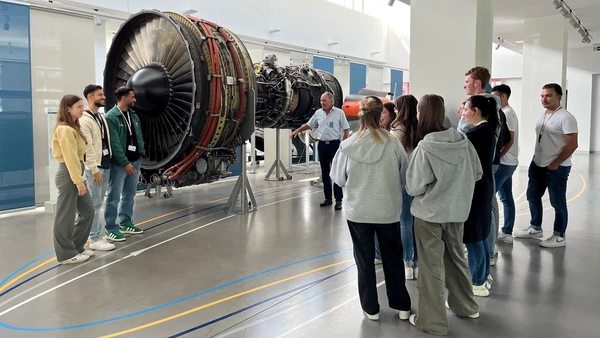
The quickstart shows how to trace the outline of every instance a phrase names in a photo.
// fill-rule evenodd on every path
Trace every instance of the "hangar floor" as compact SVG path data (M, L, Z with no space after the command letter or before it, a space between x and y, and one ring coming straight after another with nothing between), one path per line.
M399 337L427 337L407 322L400 321L387 305L384 287L380 287L381 321L372 322L363 317L357 297L356 273L347 226L341 212L319 208L323 193L306 180L317 174L317 166L310 175L298 169L292 181L265 182L262 168L257 175L249 175L260 207L256 212L241 216L224 214L223 208L235 181L231 179L213 184L175 190L171 199L136 197L135 222L147 231L141 236L130 237L111 252L99 252L89 261L80 265L58 266L52 251L52 217L40 210L0 215L1 262L0 269L0 337ZM574 337L599 337L600 299L600 229L597 217L600 197L600 156L577 155L568 186L570 217L567 248L541 249L534 240L515 240L514 245L500 245L498 265L491 270L495 281L490 298L479 298L481 317L476 320L461 319L449 313L451 337ZM524 194L527 182L525 168L514 175L514 194L517 205L517 229L528 225L528 209ZM544 221L545 236L551 235L553 215L548 209ZM416 308L416 281L407 281L408 288ZM379 269L378 281L384 277Z

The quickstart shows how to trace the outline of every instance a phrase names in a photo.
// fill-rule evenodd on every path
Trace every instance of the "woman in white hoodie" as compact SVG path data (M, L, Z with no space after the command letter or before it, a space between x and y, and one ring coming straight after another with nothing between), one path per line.
M468 218L474 191L475 182L482 177L482 168L473 145L464 135L451 128L445 130L444 123L445 109L443 99L436 95L425 95L418 103L418 133L421 140L413 152L406 174L406 191L414 198L410 212L415 216L414 228L419 258L419 267L420 273L418 281L419 296L418 314L410 316L410 322L422 331L437 335L447 335L448 325L446 310L444 306L444 286L448 287L448 300L446 304L456 315L478 318L478 306L474 299L470 273L463 251L463 224Z
M380 245L388 299L390 307L399 311L399 318L405 320L409 318L411 305L410 297L406 288L402 257L403 253L399 223L402 200L399 195L403 185L407 161L407 155L400 142L380 126L380 118L383 108L382 100L374 96L367 96L360 102L360 130L342 143L334 158L330 175L334 182L343 188L345 197L343 208L352 238L354 249L354 255L358 271L358 283L361 305L368 318L372 320L379 320L379 308L374 260L375 256L374 236L376 235Z

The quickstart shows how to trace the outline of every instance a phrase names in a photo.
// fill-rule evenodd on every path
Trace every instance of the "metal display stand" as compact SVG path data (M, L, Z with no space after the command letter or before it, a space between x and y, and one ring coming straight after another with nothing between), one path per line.
M158 175L155 174L150 177L150 182L147 183L146 189L144 195L152 199L155 196L161 196L161 191L163 186L166 187L167 191L163 196L164 198L168 198L173 196L172 190L172 186L168 180L164 180ZM155 186L155 194L151 193L153 183Z
M280 168L286 176L286 179L291 180L292 176L288 172L283 164L280 159L280 129L276 127L276 158L273 164L267 174L264 180L270 180L270 177L275 169L276 173L276 181L282 181L285 179L280 174Z
M320 178L316 181L311 181L310 184L315 187L322 187L322 177L318 177ZM314 148L315 156L315 163L319 162L318 161L318 142L315 142Z
M256 174L256 137L255 133L253 133L250 140L251 144L251 169L249 173L252 174Z
M240 201L240 209L237 214L243 214L256 211L258 206L250 184L247 177L246 144L242 143L242 149L241 172L227 203L225 210L228 214L232 214L239 197Z

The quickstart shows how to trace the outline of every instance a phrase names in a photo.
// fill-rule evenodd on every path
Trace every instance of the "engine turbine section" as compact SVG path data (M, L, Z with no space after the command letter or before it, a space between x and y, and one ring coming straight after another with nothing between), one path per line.
M277 64L277 59L275 55L268 55L259 67L257 79L258 94L256 114L256 127L265 128L295 129L306 123L320 106L320 97L325 92L331 92L334 96L334 107L342 108L343 95L341 86L335 77L330 73L312 68L307 65L282 67Z
M107 58L104 76L104 88L107 94L107 108L115 104L112 94L117 87L127 85L133 89L136 97L136 112L139 116L145 141L146 158L142 161L141 179L143 183L167 182L176 187L212 182L228 175L229 165L237 160L236 149L254 133L254 117L256 78L249 53L239 38L230 31L211 22L187 15L153 10L145 10L131 16L120 28L113 39Z

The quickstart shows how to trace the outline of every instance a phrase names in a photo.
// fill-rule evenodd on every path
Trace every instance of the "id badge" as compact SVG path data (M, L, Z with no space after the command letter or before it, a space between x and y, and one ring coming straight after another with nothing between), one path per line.
M133 145L129 145L128 148L129 151L135 152L137 148L137 147Z
M333 121L329 122L329 128L333 128L334 126L333 122L331 122Z
M104 156L110 155L109 154L109 150L107 149L103 149L102 153L103 155Z

